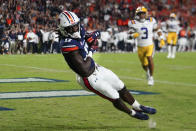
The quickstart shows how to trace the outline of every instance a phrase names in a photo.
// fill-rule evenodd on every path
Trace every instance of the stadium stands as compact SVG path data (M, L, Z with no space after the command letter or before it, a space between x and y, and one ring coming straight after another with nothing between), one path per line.
M4 49L5 39L9 42L9 39L7 40L11 31L16 35L15 43L16 41L15 52L17 54L18 43L17 34L22 31L24 38L23 43L29 42L25 40L28 33L30 29L39 36L39 48L38 53L42 53L41 49L43 41L42 40L42 33L39 31L42 30L52 31L57 25L58 13L62 10L70 10L76 13L81 19L81 23L85 26L88 31L92 31L96 29L99 29L103 31L107 31L108 27L113 29L113 35L119 32L126 31L128 28L128 21L134 17L134 11L139 5L143 5L149 10L149 14L157 19L158 23L160 23L168 19L169 14L172 12L176 13L181 25L186 29L188 33L188 37L192 37L196 26L196 1L190 0L79 0L80 2L77 0L10 0L6 1L4 0L0 0L0 25L4 30L4 36L2 33L1 44L1 54L3 54L3 47ZM52 40L48 40L50 44L47 48L51 48ZM10 53L10 45L9 49L8 54Z

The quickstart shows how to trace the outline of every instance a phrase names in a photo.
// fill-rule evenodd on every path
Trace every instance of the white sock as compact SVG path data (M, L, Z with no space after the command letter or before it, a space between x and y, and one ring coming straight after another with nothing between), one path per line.
M169 45L167 46L168 50L168 56L172 55L171 54L171 45Z
M147 74L147 79L149 79L150 75L150 70L148 68L146 72Z
M150 79L153 80L153 76L150 76Z
M173 46L172 49L172 55L175 56L176 50L176 46Z
M150 71L151 70L147 69L147 73L150 77Z
M131 111L130 115L133 116L137 113L132 109L130 109Z
M140 107L140 105L137 101L136 99L133 104L132 103L133 108L137 110L141 110Z

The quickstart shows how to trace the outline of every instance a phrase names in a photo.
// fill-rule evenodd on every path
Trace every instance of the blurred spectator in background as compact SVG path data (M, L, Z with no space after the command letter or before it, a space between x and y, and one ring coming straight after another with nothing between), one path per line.
M109 28L107 31L102 31L101 34L101 43L102 43L100 51L103 52L109 51L108 50L108 49L111 36L112 37L110 33L109 34L110 30Z
M9 54L10 53L9 50L10 44L9 39L8 32L5 32L2 39L1 48L1 52L0 50L1 54Z
M60 53L59 38L59 37L57 33L53 30L53 32L52 30L49 36L51 40L51 44L50 53L55 53L53 54L58 53Z
M179 24L180 24L175 13L171 13L169 17L169 18L166 23L167 25L167 30L168 34L167 37L167 41L168 53L167 58L175 58L176 50L176 46L178 39L178 34L180 27L179 29Z
M190 35L190 42L189 45L190 43L189 50L190 51L194 51L195 50L196 40L196 29L192 29L194 30L191 30Z
M178 50L179 52L183 52L186 51L186 47L188 47L187 34L186 30L182 27L180 31L179 30L179 34L178 45L179 45Z
M0 0L0 28L3 24L6 31L15 30L19 28L24 32L26 31L26 28L30 28L35 29L38 36L40 40L39 42L40 52L44 53L49 52L50 48L50 43L48 43L44 40L45 44L41 42L43 42L43 33L41 36L40 29L44 31L49 32L55 27L57 27L58 20L58 14L63 10L69 10L75 12L81 19L81 23L90 33L96 29L102 30L104 33L109 28L115 29L117 28L120 33L128 30L128 21L134 18L134 14L135 10L138 6L143 5L149 10L152 10L148 14L156 19L160 24L161 22L163 32L166 33L166 25L165 21L167 20L170 13L174 12L179 20L180 24L184 25L184 28L193 30L196 25L196 0L6 0ZM119 40L120 44L120 50L126 50L126 43L124 49L122 40ZM118 38L114 35L118 34L113 32L114 38ZM117 44L117 39L114 39L114 43ZM24 37L23 35L25 43L25 34Z
M42 40L41 51L42 55L44 52L44 54L49 53L50 46L49 39L49 35L50 33L47 26L45 26L43 31L43 29L40 29L40 31L42 34Z
M34 53L38 53L38 44L37 46L38 42L38 37L32 30L31 28L27 35L27 53L31 53L31 51L34 55Z
M24 34L21 29L16 30L18 31L17 34L17 39L16 52L19 54L23 54L23 42L24 36L23 38Z
M15 54L16 52L16 40L17 38L15 30L13 29L14 30L10 30L9 34L7 35L9 35L10 47L10 51L8 51L12 54Z

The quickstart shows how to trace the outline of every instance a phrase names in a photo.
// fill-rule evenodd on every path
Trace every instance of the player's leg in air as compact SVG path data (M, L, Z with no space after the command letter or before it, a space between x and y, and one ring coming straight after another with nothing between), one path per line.
M156 113L156 109L154 109L154 108L141 105L140 105L138 101L134 99L130 92L126 89L126 87L123 88L123 89L119 91L120 97L122 99L130 105L132 106L135 111L143 112L146 113L150 114L154 114Z
M140 105L138 101L134 99L130 92L127 90L125 86L124 87L124 88L119 91L118 91L120 96L121 97L117 99L112 102L114 106L115 107L120 110L126 113L135 118L142 120L148 120L149 118L147 114L144 113L153 114L157 113L156 112L156 109L155 109L151 107ZM127 102L128 104L132 106L132 109L130 109L125 105L123 101Z
M132 117L142 120L148 120L149 118L147 114L144 113L153 114L155 114L157 110L151 107L148 107L141 105L135 100L131 94L126 88L124 84L112 71L100 66L95 70L97 71L87 78L80 78L82 77L78 76L77 80L82 87L86 88L91 91L100 96L110 101L111 101L115 108L121 111L126 113ZM129 108L123 101L127 102L128 104L132 106L132 109Z
M154 68L153 57L152 59L154 47L153 45L149 45L151 46L143 47L139 47L138 50L138 55L139 57L143 68L146 72L146 76L148 81L148 85L150 85L150 86L154 85L154 81L153 76Z

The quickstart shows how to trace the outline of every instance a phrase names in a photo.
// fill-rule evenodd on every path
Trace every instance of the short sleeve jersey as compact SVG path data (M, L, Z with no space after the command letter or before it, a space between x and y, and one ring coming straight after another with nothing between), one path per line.
M167 22L166 22L168 26L168 32L176 32L177 34L179 27L179 21L177 20L169 20L171 19L167 20Z
M81 25L80 31L81 35L81 39L76 39L70 38L72 37L66 38L61 40L60 43L62 53L68 53L72 51L79 50L81 56L85 59L87 57L88 51L88 45L85 41L85 33L86 33L84 28Z
M141 35L137 38L138 44L138 46L142 47L152 45L153 43L153 29L157 28L157 24L156 20L152 17L150 17L147 19L143 22L142 22L135 20L131 20L129 23L129 27L134 29L134 30L140 34Z
M60 42L61 52L64 54L70 55L67 53L69 53L73 51L79 50L79 52L83 59L86 60L89 50L87 49L89 49L88 45L85 40L85 36L86 32L84 28L83 29L82 25L80 29L81 39L74 39L70 37L62 39ZM94 67L95 65L94 61L92 60L91 66L90 68Z

